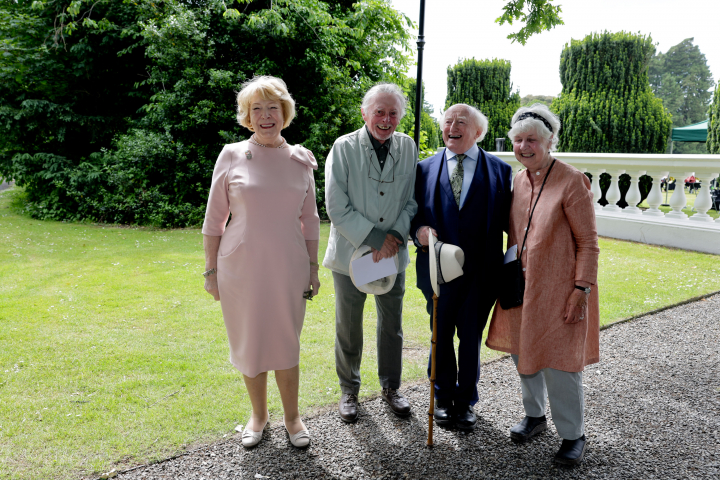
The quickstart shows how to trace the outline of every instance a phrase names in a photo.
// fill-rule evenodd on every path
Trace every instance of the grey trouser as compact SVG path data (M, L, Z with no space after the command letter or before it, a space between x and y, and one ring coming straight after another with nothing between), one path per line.
M363 310L367 294L357 289L349 276L333 272L336 310L336 326L335 349L336 369L342 393L358 395L361 382L360 372L363 344ZM402 327L402 306L405 289L405 272L398 273L394 286L388 293L375 296L377 316L377 329L378 378L382 388L398 389L401 381L403 336Z
M584 433L584 395L582 381L582 372L566 372L550 368L545 368L531 375L519 374L521 382L523 403L527 417L540 417L545 415L545 404L546 392L549 399L553 422L560 437L567 440L574 440L580 438ZM517 368L518 355L511 355Z

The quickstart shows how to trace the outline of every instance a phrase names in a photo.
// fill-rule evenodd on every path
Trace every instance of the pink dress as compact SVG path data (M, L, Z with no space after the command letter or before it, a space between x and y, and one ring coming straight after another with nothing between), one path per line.
M283 370L299 365L299 340L304 320L306 299L302 298L310 283L310 265L305 240L319 240L319 220L316 204L313 171L318 168L313 153L301 146L279 149L259 147L246 141L225 146L215 165L202 234L222 237L218 253L217 270L221 307L229 341L231 363L241 372L250 377L272 370ZM226 223L230 212L233 216L226 228Z

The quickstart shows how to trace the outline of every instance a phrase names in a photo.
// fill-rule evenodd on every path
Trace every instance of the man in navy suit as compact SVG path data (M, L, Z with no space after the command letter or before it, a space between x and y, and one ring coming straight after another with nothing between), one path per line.
M446 110L442 124L442 135L446 147L442 152L418 163L414 195L419 209L411 225L414 242L418 246L416 259L417 285L425 295L432 325L433 292L431 287L429 269L428 236L431 231L440 241L461 247L465 253L464 274L455 280L439 286L437 356L436 361L435 420L438 425L454 425L463 430L473 430L477 419L472 408L479 400L477 387L480 371L480 349L483 331L490 311L498 295L498 282L503 261L503 230L507 229L511 197L512 170L508 164L478 147L487 132L488 120L480 111L470 105L456 104ZM456 362L453 340L456 330L459 341L458 357Z

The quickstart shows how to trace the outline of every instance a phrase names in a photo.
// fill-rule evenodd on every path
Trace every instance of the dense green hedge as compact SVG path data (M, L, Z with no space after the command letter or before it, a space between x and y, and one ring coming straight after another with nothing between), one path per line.
M135 0L131 2L115 0L57 0L0 2L0 153L0 176L12 178L27 191L27 209L34 217L167 226L197 225L202 222L214 163L223 145L249 137L249 132L236 123L234 97L242 82L256 75L274 75L284 79L297 103L297 117L283 133L290 143L302 143L314 152L322 167L316 175L320 208L324 202L323 160L336 138L362 125L359 108L365 90L380 80L399 80L409 63L411 21L382 0L275 0L271 2L237 2L218 0Z
M661 100L655 97L650 87L647 71L654 49L651 37L623 32L615 33L605 33L587 35L583 40L573 40L565 46L560 58L560 76L563 87L562 92L552 103L552 109L560 118L562 125L558 150L564 152L630 153L664 153L672 124L670 115L664 108ZM630 185L629 176L625 175L619 179L622 198L617 205L625 207L624 195ZM646 197L651 187L651 179L645 175L640 181L642 200ZM609 184L609 176L601 177L601 186L605 192Z
M715 89L712 101L708 113L709 122L708 127L708 135L706 145L708 153L715 154L720 154L720 81Z
M505 138L510 128L512 116L520 106L520 95L516 92L512 92L512 85L510 81L511 63L503 59L477 60L473 58L461 61L447 70L447 95L445 105L446 109L455 103L465 103L476 107L488 117L489 127L485 138L479 145L487 151L495 151L495 138Z

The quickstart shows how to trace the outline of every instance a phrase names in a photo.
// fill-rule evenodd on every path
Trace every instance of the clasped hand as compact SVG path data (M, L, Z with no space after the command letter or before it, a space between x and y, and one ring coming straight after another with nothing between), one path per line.
M399 247L403 242L393 235L388 233L385 238L384 243L381 249L377 250L371 247L373 259L373 263L378 263L381 259L386 258L390 258L397 254L399 250Z

